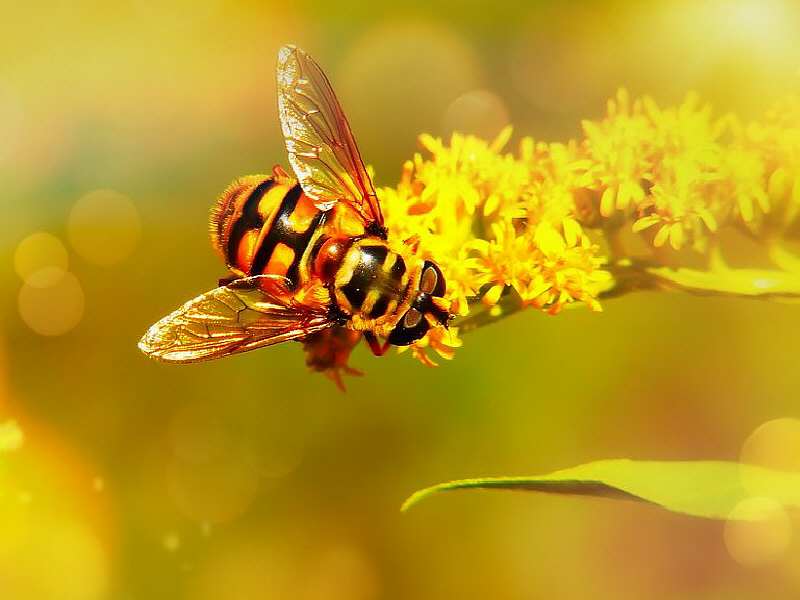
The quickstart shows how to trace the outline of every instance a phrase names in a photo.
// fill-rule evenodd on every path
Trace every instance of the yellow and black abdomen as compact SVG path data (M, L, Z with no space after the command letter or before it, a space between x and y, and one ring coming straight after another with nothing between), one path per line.
M401 255L391 250L384 240L365 235L363 225L347 206L338 206L326 212L318 210L294 179L264 175L240 178L223 192L212 212L210 223L212 242L232 272L241 277L265 274L281 275L287 279L291 290L297 289L314 277L327 286L332 284L336 304L346 315L357 315L368 321L373 321L393 314L405 299L409 286L408 266Z
M212 242L231 270L239 276L273 274L285 276L294 290L311 276L308 267L311 250L320 234L328 214L318 210L294 180L265 176L251 176L237 180L225 190L212 210L210 226Z

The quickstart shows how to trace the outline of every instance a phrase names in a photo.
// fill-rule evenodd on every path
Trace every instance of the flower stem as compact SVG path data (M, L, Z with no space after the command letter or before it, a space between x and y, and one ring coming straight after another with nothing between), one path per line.
M625 259L608 266L613 278L609 286L598 294L598 299L609 299L618 297L634 291L653 290L677 291L704 296L723 296L796 302L800 300L800 272L789 272L781 270L739 269L724 268L708 271L684 268L674 268L661 267L646 261ZM467 333L488 324L500 321L518 312L525 307L519 295L508 285L496 305L488 306L481 301L481 296L475 297L470 303L471 310L469 315L457 320L455 324L461 333ZM797 258L782 250L784 265L791 258L800 264ZM571 303L568 307L583 307L583 304Z

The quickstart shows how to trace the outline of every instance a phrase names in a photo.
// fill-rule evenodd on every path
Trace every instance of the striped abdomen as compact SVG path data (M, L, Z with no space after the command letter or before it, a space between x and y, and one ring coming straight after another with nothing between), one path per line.
M318 210L294 180L262 176L252 176L237 180L223 193L212 212L210 225L212 241L230 269L239 276L274 274L285 276L290 281L290 288L294 289L309 279L309 259L314 243L323 233L322 226L329 215Z
M403 303L408 293L411 274L404 258L390 249L384 240L365 235L363 225L347 207L337 207L325 212L319 211L294 180L278 176L252 176L236 180L221 196L211 215L211 240L230 269L239 277L267 274L281 275L287 278L290 289L297 289L314 277L331 287L338 308L348 315L357 315L369 321L392 315Z

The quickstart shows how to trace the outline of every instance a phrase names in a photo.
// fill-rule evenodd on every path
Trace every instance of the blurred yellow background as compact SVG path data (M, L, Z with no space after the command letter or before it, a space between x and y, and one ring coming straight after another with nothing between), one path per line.
M678 459L780 456L798 447L800 314L794 305L645 293L607 302L603 314L574 310L553 318L531 311L470 334L453 362L429 370L403 355L374 359L361 347L352 362L367 372L342 395L327 379L307 373L300 346L291 344L208 364L170 368L140 355L135 343L150 324L225 275L206 234L207 209L233 178L287 164L276 115L274 71L277 48L292 42L311 52L329 73L378 185L393 185L422 131L445 136L455 129L492 137L507 123L536 139L565 140L580 134L580 119L599 116L619 85L670 105L693 89L723 112L756 118L780 95L800 89L800 4L790 0L611 2L336 2L57 2L8 4L0 24L0 176L4 216L0 221L0 422L15 419L26 436L21 449L0 455L0 597L11 600L432 599L446 598L796 598L800 593L800 537L796 521L774 524L773 530L732 530L723 524L673 515L630 503L503 493L465 493L436 498L403 516L398 506L412 490L438 481L480 475L541 473L603 457Z

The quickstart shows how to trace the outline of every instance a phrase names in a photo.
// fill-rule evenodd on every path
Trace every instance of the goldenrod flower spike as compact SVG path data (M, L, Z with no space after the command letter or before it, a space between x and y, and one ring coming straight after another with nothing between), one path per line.
M609 101L606 117L598 121L582 121L584 138L563 143L546 143L523 137L515 154L505 150L513 132L508 126L492 142L455 132L447 142L424 133L419 139L423 151L404 164L399 186L379 190L389 229L398 240L419 234L419 252L438 259L447 279L452 311L461 316L456 322L460 334L530 306L553 315L570 306L585 306L599 312L602 300L640 289L672 289L696 293L779 299L800 299L800 258L789 245L800 240L800 98L792 96L776 104L760 121L744 124L734 115L717 116L692 93L679 106L662 108L650 97L631 99L624 89ZM742 268L726 264L724 244L731 240L731 232L754 241L764 249L764 268ZM447 359L461 343L452 326L449 333L435 329L410 350L425 364L434 364L425 352L429 347Z

